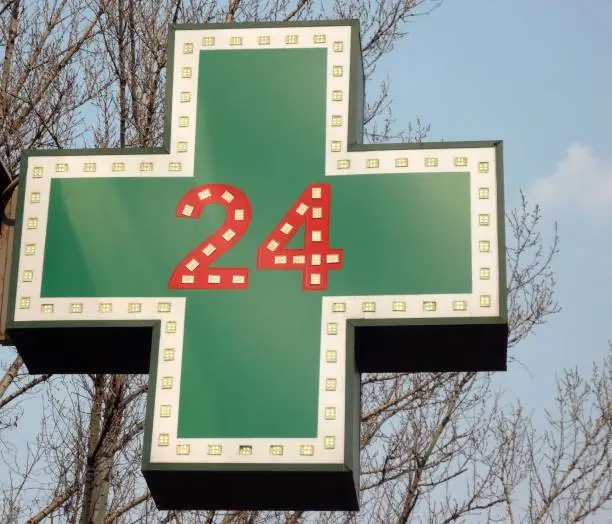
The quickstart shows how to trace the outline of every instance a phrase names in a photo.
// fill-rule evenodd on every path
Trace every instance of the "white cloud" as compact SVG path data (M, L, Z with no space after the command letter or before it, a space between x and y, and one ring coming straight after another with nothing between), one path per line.
M612 162L603 160L595 154L592 148L574 142L568 149L566 157L558 163L555 171L552 175L536 179L532 186L530 193L533 201L545 206L580 208L592 217L599 217L603 214L612 213Z

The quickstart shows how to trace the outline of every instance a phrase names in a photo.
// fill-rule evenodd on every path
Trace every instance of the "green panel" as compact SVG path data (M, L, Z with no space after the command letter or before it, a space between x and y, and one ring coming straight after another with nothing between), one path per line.
M328 295L471 293L469 174L324 176L325 135L326 51L322 49L275 50L209 51L200 55L196 148L196 178L55 179L52 184L42 292L43 297L148 296L187 296L187 312L180 400L179 437L314 437L316 433L321 296ZM207 206L201 219L175 218L175 208L182 195L193 186L221 181L238 187L249 196L254 211L251 227L236 247L219 261L219 266L250 267L250 287L243 291L168 291L167 282L174 267L186 254L220 226L225 216L221 206ZM256 271L256 250L310 182L332 183L331 247L344 249L344 270L330 272L329 289L324 292L302 292L300 271Z

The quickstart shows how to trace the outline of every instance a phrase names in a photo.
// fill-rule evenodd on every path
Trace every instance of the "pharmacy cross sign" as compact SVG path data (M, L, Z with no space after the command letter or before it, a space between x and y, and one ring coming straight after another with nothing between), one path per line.
M151 150L31 151L24 156L14 255L9 333L31 372L150 373L149 391L142 469L158 508L358 509L360 372L505 369L507 330L504 257L501 146L500 142L362 145L363 75L357 21L320 23L178 26L170 30L165 146Z

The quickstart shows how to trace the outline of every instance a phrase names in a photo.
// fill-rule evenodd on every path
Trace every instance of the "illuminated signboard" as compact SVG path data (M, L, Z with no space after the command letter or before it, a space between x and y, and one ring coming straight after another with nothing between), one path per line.
M374 371L505 370L507 333L501 142L362 145L364 83L357 21L319 23L177 26L170 31L166 123L164 147L148 150L32 151L24 155L8 330L31 372L150 373L149 393L144 442L143 471L158 508L245 508L358 509L360 373Z

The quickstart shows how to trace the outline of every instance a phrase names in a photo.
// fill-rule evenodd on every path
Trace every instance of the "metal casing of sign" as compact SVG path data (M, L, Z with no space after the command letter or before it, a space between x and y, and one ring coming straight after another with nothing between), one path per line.
M358 509L360 373L371 371L487 370L506 369L507 322L503 223L502 143L498 142L362 145L364 79L357 21L309 23L176 26L170 31L165 146L151 150L30 151L24 155L14 257L8 331L31 372L150 373L143 471L159 509Z

